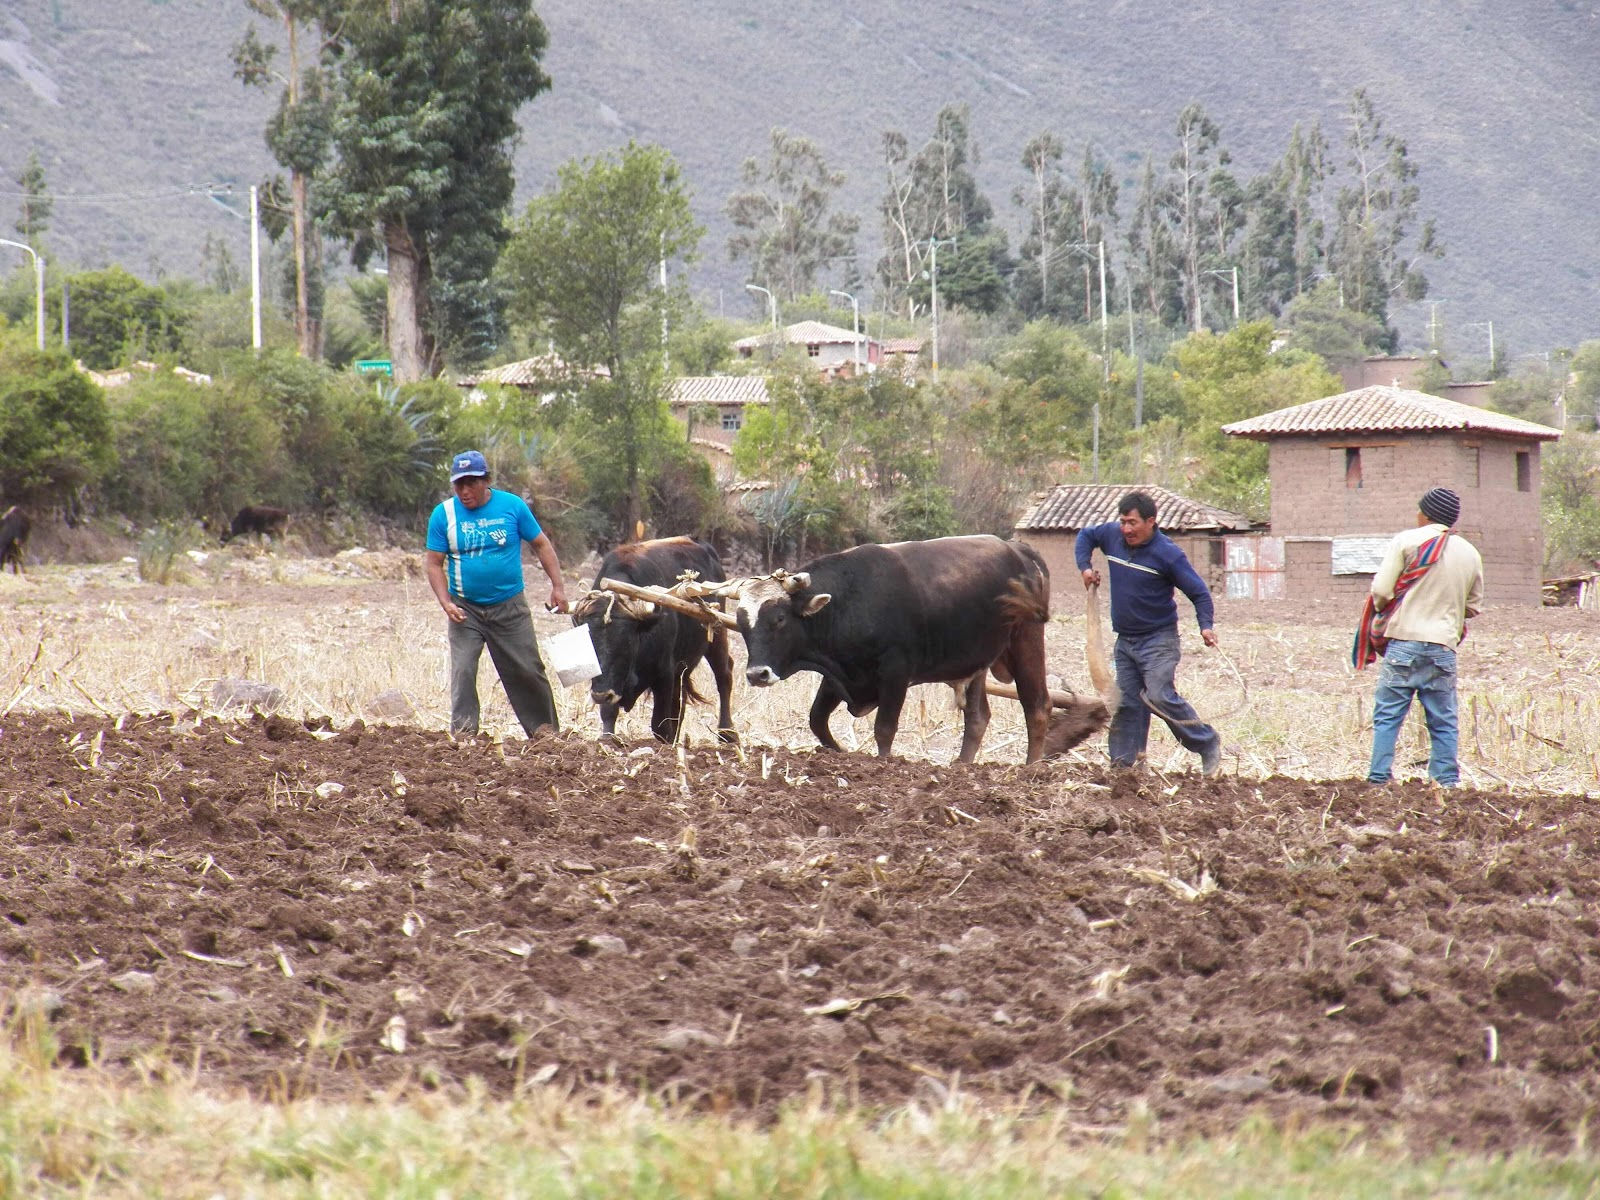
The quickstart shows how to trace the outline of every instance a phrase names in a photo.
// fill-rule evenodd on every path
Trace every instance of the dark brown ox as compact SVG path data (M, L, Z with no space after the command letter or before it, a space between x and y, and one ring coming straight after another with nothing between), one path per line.
M719 696L718 737L725 742L738 742L731 717L732 665L726 627L708 626L676 612L667 611L650 602L594 590L573 608L574 624L588 624L601 671L591 682L591 697L599 707L603 738L614 740L618 711L629 711L646 691L653 695L651 728L656 737L670 743L679 737L686 701L703 701L690 677L703 658L711 668ZM722 582L725 578L720 557L710 544L687 536L625 544L614 549L603 558L595 583L607 578L640 586L673 586L687 571L703 582Z
M29 516L19 506L11 506L0 517L0 572L9 563L14 574L20 574L23 569L24 553L31 526Z
M220 541L225 544L235 538L247 535L257 535L281 538L285 533L290 514L282 508L258 505L247 505L240 509L233 519L229 531L221 536Z
M949 682L963 692L964 730L958 762L971 762L977 755L991 715L984 683L991 670L1001 681L1014 681L1028 729L1027 762L1041 758L1052 705L1046 683L1044 627L1048 617L1049 575L1038 553L1024 544L981 535L882 545L866 545L818 558L790 577L749 580L738 593L737 623L748 650L748 682L766 687L799 671L815 671L823 677L810 709L810 727L824 748L841 749L827 726L831 713L843 703L855 717L876 709L875 735L879 756L889 755L910 685Z

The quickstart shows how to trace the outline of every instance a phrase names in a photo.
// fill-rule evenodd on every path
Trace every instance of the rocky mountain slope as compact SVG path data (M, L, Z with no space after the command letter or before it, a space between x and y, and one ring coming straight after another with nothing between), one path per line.
M1512 353L1539 351L1596 334L1594 246L1600 245L1600 208L1590 198L1589 176L1600 145L1600 92L1591 69L1600 45L1600 12L1593 0L1514 6L1479 0L1324 5L1305 0L1210 0L1176 7L1151 0L880 0L869 7L828 0L779 7L716 0L544 0L554 89L527 107L518 161L520 195L533 195L562 160L634 139L663 143L683 160L709 234L696 285L712 309L746 312L741 271L727 262L721 208L744 156L761 153L774 124L813 137L849 176L843 202L863 215L863 267L877 254L880 132L895 127L919 143L942 102L967 102L983 157L980 175L1007 223L1021 225L1007 196L1022 177L1017 155L1029 135L1051 127L1073 148L1093 139L1125 178L1124 217L1132 209L1132 183L1146 153L1166 157L1174 115L1191 98L1207 105L1244 175L1265 168L1280 152L1295 121L1319 120L1337 141L1351 90L1364 85L1419 167L1424 211L1437 216L1449 256L1430 271L1440 321L1458 350L1481 353L1486 321ZM39 151L58 201L50 237L53 255L84 266L116 260L141 273L195 274L206 234L247 247L243 225L190 187L215 181L243 187L272 167L259 135L271 102L233 81L226 51L250 19L240 0L14 0L0 17L0 220L8 230L17 206L14 180L31 148ZM1430 307L1416 304L1396 312L1408 341L1420 342Z

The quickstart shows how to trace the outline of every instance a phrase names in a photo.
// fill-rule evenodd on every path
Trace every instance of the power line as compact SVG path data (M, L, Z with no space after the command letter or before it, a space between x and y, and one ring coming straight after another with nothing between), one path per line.
M165 199L196 195L223 195L232 193L232 184L192 184L181 188L170 188L157 191L139 192L77 193L36 193L0 191L0 198L59 203L111 203Z

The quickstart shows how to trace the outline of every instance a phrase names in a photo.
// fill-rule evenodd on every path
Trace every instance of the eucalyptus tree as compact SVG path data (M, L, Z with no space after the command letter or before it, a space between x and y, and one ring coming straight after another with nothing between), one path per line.
M438 373L447 351L464 363L480 359L499 337L503 299L492 272L502 246L514 182L511 159L520 107L550 87L542 62L548 39L545 27L527 0L346 0L334 54L340 78L330 128L334 157L321 190L321 207L330 229L349 240L358 266L382 249L387 261L389 344L395 380L402 383Z
M819 146L812 140L775 127L771 132L770 157L764 162L753 157L746 159L741 168L742 190L729 197L724 213L736 229L729 239L730 258L749 261L752 278L787 298L814 291L829 262L852 258L860 220L853 215L830 211L835 196L846 179L843 172L830 169Z
M1333 269L1342 285L1346 303L1386 323L1391 297L1416 300L1426 295L1428 284L1421 265L1425 259L1441 257L1444 252L1433 219L1424 219L1414 237L1412 230L1418 219L1420 189L1416 181L1417 170L1402 139L1384 130L1384 123L1364 87L1354 92L1348 114L1350 128L1346 141L1351 182L1339 190L1330 250Z
M278 162L289 171L289 204L292 230L294 313L297 349L302 357L319 358L321 353L320 319L310 315L321 286L320 242L312 225L311 183L327 163L331 132L331 98L322 55L334 43L331 32L342 23L338 0L245 0L248 10L282 27L287 61L282 72L273 66L279 46L261 41L253 24L231 51L236 77L247 86L267 88L275 81L283 85L278 105L266 128L266 141Z
M633 532L645 505L640 481L662 438L665 384L664 327L689 306L684 285L662 288L657 280L660 262L692 263L703 231L693 219L678 165L663 148L630 144L620 152L562 166L550 190L531 201L515 224L499 268L513 315L541 342L548 341L569 367L585 378L581 401L598 445L617 460L621 532Z

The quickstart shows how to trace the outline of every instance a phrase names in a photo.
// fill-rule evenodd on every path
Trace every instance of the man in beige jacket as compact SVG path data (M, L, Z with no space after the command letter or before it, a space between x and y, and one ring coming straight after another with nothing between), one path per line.
M1393 612L1388 615L1385 633L1388 639L1374 701L1374 732L1368 782L1382 785L1390 780L1397 738L1415 695L1422 708L1430 738L1429 777L1441 785L1454 786L1459 779L1456 646L1465 634L1465 619L1479 613L1484 587L1480 552L1453 530L1460 513L1460 498L1448 488L1434 488L1421 497L1416 528L1399 533L1391 542L1370 589L1380 610L1395 600L1398 585L1434 539L1445 538L1437 560L1404 589Z

